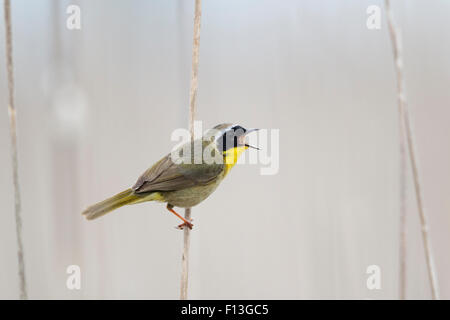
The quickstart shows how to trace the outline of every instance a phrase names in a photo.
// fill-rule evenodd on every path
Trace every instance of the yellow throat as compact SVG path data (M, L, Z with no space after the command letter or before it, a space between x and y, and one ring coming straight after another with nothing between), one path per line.
M227 150L223 152L224 157L225 171L225 176L237 162L242 153L249 148L246 146L239 146Z

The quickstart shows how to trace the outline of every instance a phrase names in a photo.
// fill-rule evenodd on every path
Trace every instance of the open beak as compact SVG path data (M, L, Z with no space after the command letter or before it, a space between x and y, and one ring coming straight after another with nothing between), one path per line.
M255 128L250 128L252 129L247 129L245 133L245 135L247 135L252 132L254 132L259 130L261 129Z
M246 133L245 131L245 136L246 136L252 132L258 131L260 129L254 128L250 128L252 129L247 129ZM254 148L252 149L260 150L260 148L252 146L246 143L245 146L249 148Z

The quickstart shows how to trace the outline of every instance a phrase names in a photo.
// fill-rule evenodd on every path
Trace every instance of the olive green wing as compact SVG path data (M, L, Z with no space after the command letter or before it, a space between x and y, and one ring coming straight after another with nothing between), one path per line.
M223 172L224 164L208 164L204 163L198 164L177 164L172 161L169 154L163 158L141 175L134 186L132 188L135 193L145 193L157 191L174 191L183 189L198 185L206 185L212 182Z

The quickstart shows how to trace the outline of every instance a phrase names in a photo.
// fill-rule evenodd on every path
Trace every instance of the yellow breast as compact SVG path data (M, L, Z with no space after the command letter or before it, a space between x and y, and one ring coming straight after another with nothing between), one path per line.
M240 146L238 147L232 148L227 150L223 152L224 158L225 170L225 174L224 172L225 176L237 162L240 156L248 147L244 146Z

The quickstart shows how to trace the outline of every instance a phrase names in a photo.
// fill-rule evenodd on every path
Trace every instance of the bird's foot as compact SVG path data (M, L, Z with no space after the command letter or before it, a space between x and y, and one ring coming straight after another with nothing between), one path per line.
M191 231L194 225L191 223L193 221L193 219L191 219L191 222L187 222L187 221L177 226L177 229L183 230L185 226L186 227L187 226Z

